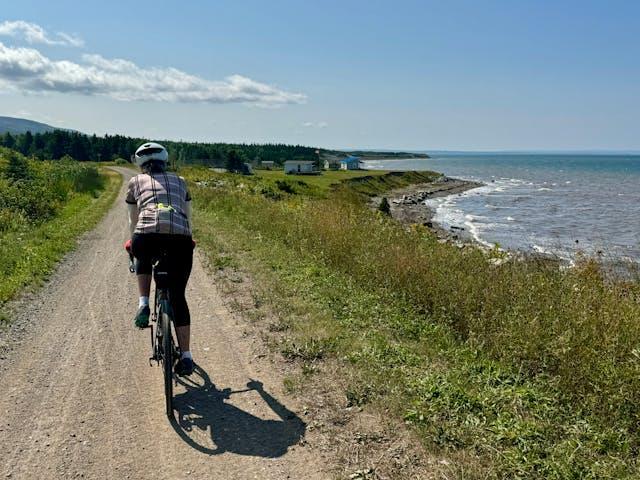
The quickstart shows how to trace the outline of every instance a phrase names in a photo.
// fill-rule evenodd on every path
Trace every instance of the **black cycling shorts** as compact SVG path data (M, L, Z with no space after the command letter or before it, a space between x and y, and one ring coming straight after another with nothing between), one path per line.
M190 325L190 314L185 295L186 286L191 272L193 260L193 244L191 236L151 233L145 234L133 234L131 250L135 258L136 274L152 274L152 260L164 251L168 253L166 260L166 264L169 276L169 293L174 315L174 322L176 326Z

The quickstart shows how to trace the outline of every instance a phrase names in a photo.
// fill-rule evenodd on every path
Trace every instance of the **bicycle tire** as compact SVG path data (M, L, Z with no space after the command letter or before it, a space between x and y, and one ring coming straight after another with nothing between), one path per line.
M162 340L163 360L162 362L164 378L164 385L166 409L166 414L170 419L173 415L173 356L174 354L173 341L171 329L171 318L168 310L161 305L160 310L160 316L162 332Z

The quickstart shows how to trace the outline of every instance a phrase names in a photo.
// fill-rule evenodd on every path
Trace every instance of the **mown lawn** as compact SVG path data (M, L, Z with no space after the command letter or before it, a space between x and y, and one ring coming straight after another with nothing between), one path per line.
M391 411L417 431L428 448L450 458L459 478L638 478L637 454L640 446L640 286L635 282L614 282L606 279L596 264L587 260L569 271L544 261L511 261L497 267L492 259L503 254L441 244L420 226L408 230L365 206L365 197L408 181L422 181L429 176L383 176L363 183L349 182L320 196L317 189L297 181L281 190L269 179L254 179L189 169L183 173L192 180L196 209L196 235L217 268L240 268L254 275L260 290L255 294L281 317L278 329L286 333L279 347L283 355L299 361L306 372L312 372L314 364L329 356L341 362L353 381L344 393L348 402Z
M387 174L389 171L377 170L335 170L324 171L319 175L287 175L281 170L255 170L255 173L258 177L274 181L287 179L292 180L299 180L311 185L316 186L323 190L329 190L331 186L347 180L361 177L370 176L374 177Z

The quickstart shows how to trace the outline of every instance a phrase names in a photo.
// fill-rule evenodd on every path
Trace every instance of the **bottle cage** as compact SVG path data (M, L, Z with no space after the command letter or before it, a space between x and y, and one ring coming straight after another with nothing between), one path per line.
M156 289L163 289L168 288L169 284L169 277L167 255L168 254L164 253L159 257L152 262L153 268L154 280L156 284Z

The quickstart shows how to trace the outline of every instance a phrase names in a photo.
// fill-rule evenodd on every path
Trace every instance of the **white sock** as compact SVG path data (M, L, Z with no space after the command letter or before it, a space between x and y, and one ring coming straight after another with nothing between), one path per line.
M140 296L139 299L139 307L148 306L149 304L149 297L147 296Z
M181 358L185 359L184 358L192 359L192 355L190 351L184 351L183 353L182 351Z

